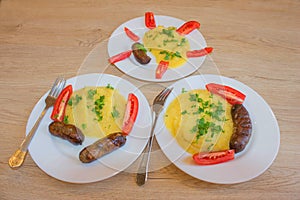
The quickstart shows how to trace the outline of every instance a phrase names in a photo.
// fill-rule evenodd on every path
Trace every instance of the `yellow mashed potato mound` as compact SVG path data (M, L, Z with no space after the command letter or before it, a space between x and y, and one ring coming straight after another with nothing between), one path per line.
M162 25L150 30L144 34L143 40L144 46L155 56L157 64L162 60L169 62L169 67L174 68L178 67L184 64L187 60L186 53L190 48L189 41L185 37L178 34L175 27L170 27L166 28Z
M229 143L233 130L233 124L231 114L231 105L220 96L211 94L208 90L193 90L191 91L185 91L170 103L165 114L164 119L166 126L181 147L186 151L192 154L203 152L220 151L229 149Z
M73 92L68 103L66 110L64 121L65 123L72 124L81 129L84 135L90 137L101 138L111 133L121 131L121 127L124 115L126 103L125 99L119 92L109 85L106 87L86 87L79 90Z

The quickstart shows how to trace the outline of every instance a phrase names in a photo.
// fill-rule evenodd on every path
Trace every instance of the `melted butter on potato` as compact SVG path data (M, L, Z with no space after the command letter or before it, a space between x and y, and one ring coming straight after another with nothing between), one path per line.
M65 123L73 124L74 125L81 129L81 130L85 136L92 137L101 138L111 133L121 131L121 127L124 115L126 103L126 99L116 90L109 86L107 87L86 87L79 90L73 92L66 108L65 119Z
M169 62L169 68L175 68L184 64L187 60L186 56L186 52L190 49L190 46L187 38L178 34L175 27L170 27L166 28L162 26L159 26L150 30L144 34L143 40L144 46L155 56L157 64L162 60Z
M164 120L167 128L180 146L188 152L192 154L200 152L220 151L229 149L229 143L233 130L233 124L231 116L231 105L221 97L217 95L213 95L206 90L193 90L191 91L182 93L170 103L165 113Z

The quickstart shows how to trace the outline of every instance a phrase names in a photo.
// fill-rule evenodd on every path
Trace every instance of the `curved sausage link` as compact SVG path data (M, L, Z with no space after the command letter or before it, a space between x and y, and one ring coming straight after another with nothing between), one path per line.
M235 150L236 153L243 151L250 139L252 131L252 125L250 117L248 112L244 106L240 104L236 104L232 106L231 112L233 123L233 133L230 142L230 148Z
M67 140L73 144L78 145L80 144L81 145L84 139L84 136L80 129L75 126L70 124L66 124L62 122L57 121L53 121L49 126L49 132L53 135L61 138Z
M92 144L86 147L80 152L79 157L80 161L84 163L89 163L113 151L123 146L126 142L126 136L125 136L120 132L116 132L118 133L113 133L105 137L98 140Z
M137 42L132 45L132 51L135 58L140 64L147 64L149 63L151 59L144 50L139 47L143 47L144 46L140 43Z

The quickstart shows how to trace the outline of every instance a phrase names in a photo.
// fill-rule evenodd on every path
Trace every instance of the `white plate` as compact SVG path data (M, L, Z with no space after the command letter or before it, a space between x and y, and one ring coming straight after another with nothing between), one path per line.
M165 108L159 117L156 130L155 130L157 140L161 148L170 161L183 171L192 176L198 179L213 183L230 184L244 182L256 177L264 172L273 162L278 152L280 143L280 133L277 121L270 107L259 94L244 84L233 79L215 75L199 75L197 76L192 76L177 82L169 87L174 87L174 89L167 100L165 106ZM186 152L180 147L164 125L163 118L166 109L172 100L181 93L183 87L187 90L198 89L205 89L205 85L212 82L230 86L242 92L247 96L243 104L248 111L252 121L253 129L251 138L245 150L237 155L234 160L220 164L208 166L202 166L196 165L193 161L191 154Z
M163 82L175 80L185 77L196 71L200 67L204 61L206 56L196 58L192 58L188 60L185 64L177 68L167 70L162 79L155 79L155 72L157 65L155 58L151 53L147 54L152 58L149 64L146 65L142 65L135 61L133 54L127 59L115 63L115 66L128 75L141 80L156 82ZM110 57L127 50L131 50L131 46L134 42L129 38L127 36L124 31L124 27L128 28L141 38L140 43L146 31L147 32L149 29L145 27L144 17L139 17L128 21L119 26L112 34L108 42L108 53ZM201 49L206 47L206 42L203 36L198 30L195 30L186 36L190 43L190 47L192 50L197 49ZM185 21L176 18L165 16L155 15L156 25L162 25L166 27L172 26L177 27L181 26Z
M67 141L53 136L48 132L48 126L51 121L50 116L52 108L48 110L39 127L33 140L30 145L29 150L31 156L36 164L47 174L57 179L68 182L77 183L86 183L98 181L108 178L116 174L125 169L138 158L145 146L150 133L151 125L151 111L148 102L142 93L133 85L127 81L112 75L104 74L87 74L68 79L66 84L72 84L74 90L77 90L86 86L106 86L110 84L122 94L126 98L131 91L139 98L139 112L134 126L131 133L127 138L127 142L124 146L100 159L88 164L82 164L78 157L80 151L86 146L94 142L97 139L86 137L83 144L77 146L73 145ZM34 108L30 116L27 124L26 131L28 133L44 107L45 103L46 93L39 101Z

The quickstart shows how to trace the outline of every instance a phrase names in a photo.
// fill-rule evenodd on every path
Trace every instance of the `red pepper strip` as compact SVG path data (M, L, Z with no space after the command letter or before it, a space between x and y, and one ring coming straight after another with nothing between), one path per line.
M196 21L189 21L185 23L175 31L178 31L176 32L182 35L186 35L188 34L194 30L200 27L200 23Z
M160 61L160 62L156 70L156 79L161 79L163 75L166 71L168 69L169 63L170 62L164 61Z
M128 97L125 114L124 116L122 128L122 131L124 135L128 135L131 131L135 122L138 112L139 105L138 98L132 93L131 92L128 96Z
M190 58L195 57L199 57L204 56L212 52L213 50L213 48L211 47L206 47L206 48L198 50L187 51L186 54L187 57Z
M151 12L146 12L145 15L145 24L147 28L151 29L156 28L156 24L154 16L155 15Z
M129 57L131 55L132 51L133 50L130 50L123 52L113 56L111 58L110 57L108 61L112 64L113 64L120 61L125 59Z
M197 164L202 165L210 165L217 164L229 161L234 159L235 155L235 150L223 150L225 151L213 152L205 152L197 153L193 155L193 159Z
M131 31L131 30L126 27L124 27L124 30L127 36L132 40L136 42L141 39L138 37L140 36L138 36Z
M50 117L52 120L62 122L64 119L66 107L69 99L73 91L72 86L73 85L67 85L69 86L65 87L59 95L54 105L52 113Z
M228 86L226 86L219 84L214 83L210 83L206 85L207 90L214 94L216 94L222 97L227 100L227 102L233 105L238 104L243 104L244 100L246 96L246 95L235 89Z

